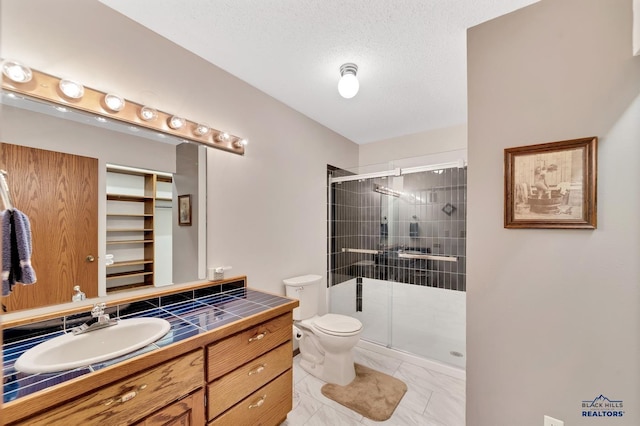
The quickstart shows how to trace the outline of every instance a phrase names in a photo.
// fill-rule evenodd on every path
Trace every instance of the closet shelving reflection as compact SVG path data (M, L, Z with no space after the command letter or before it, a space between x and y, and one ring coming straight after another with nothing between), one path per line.
M107 291L111 292L120 290L154 285L155 281L155 218L157 203L165 204L172 201L171 193L158 193L158 183L171 184L172 180L171 176L134 169L122 168L115 166L107 166L107 254L113 256L113 264L107 264Z
M3 205L2 208L7 210L14 209L12 204L7 181L7 172L4 170L0 170L0 196Z

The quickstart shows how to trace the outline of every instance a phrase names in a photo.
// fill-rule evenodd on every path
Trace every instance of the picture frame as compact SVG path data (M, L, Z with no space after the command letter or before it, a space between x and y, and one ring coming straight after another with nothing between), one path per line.
M192 226L192 206L191 197L190 193L185 195L178 195L178 224L181 226Z
M504 149L504 228L590 229L597 229L597 136L577 139L510 148Z

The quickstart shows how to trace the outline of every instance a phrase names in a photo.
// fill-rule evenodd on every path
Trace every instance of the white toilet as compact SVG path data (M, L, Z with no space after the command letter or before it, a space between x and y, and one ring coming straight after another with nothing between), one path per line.
M299 300L299 307L293 310L294 328L294 337L299 343L301 359L300 364L305 371L326 382L345 386L355 378L353 347L358 343L363 326L358 319L343 315L335 314L326 314L322 316L318 316L319 285L322 277L318 275L304 275L283 280L286 287L286 296Z

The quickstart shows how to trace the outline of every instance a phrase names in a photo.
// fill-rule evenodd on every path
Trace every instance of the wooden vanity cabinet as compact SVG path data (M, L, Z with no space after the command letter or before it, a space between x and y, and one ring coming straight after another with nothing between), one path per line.
M229 425L234 424L259 425L277 425L286 419L287 414L292 408L292 312L280 316L209 345L207 349L207 416L210 425Z
M293 376L292 311L299 303L292 300L276 307L183 340L54 386L5 404L0 415L0 423L10 426L133 425L139 426L202 425L252 425L275 426L283 422L292 408Z
M39 415L18 423L18 425L40 426L63 425L128 425L157 411L163 412L176 400L202 387L203 383L203 350L200 349L163 363L152 368L98 389ZM203 405L190 408L199 411L203 411ZM156 423L140 423L152 425Z

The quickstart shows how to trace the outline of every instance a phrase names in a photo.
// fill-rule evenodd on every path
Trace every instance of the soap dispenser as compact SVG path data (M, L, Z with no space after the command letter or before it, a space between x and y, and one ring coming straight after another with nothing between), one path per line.
M73 287L73 289L75 292L75 293L72 297L72 301L74 302L78 302L83 300L87 298L86 297L85 293L80 290L80 286L77 285Z

